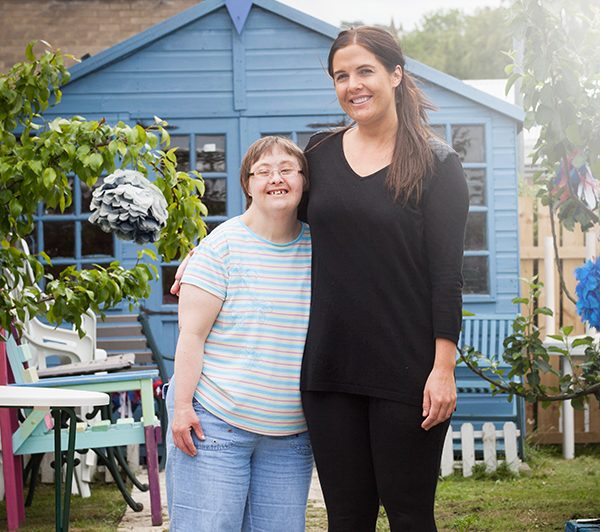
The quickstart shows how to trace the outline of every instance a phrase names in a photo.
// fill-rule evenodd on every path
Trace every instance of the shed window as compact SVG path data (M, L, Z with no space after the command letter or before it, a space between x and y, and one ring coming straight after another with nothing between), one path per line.
M223 177L214 178L210 177L204 177L205 191L202 201L206 206L210 215L215 216L226 216L227 214L226 204L227 188L227 180Z
M465 237L465 252L463 270L465 294L480 295L490 294L489 214L488 195L488 154L486 148L486 129L484 124L434 124L431 128L436 135L450 144L458 154L463 165L468 186L470 204Z
M175 153L177 161L177 171L190 172L190 155L189 136L185 135L171 135L171 141L170 148L177 148Z
M196 169L200 172L226 172L226 166L225 135L196 135Z
M53 267L47 266L46 271L55 275L70 265L74 265L79 269L84 269L94 264L107 264L114 260L115 255L114 238L112 234L105 233L88 221L90 213L89 206L92 192L88 186L73 175L69 180L72 191L73 203L62 212L57 208L50 208L40 204L38 208L38 212L34 219L36 226L31 242L31 249L36 252L45 251L52 259ZM103 178L99 178L95 186L101 184Z
M205 220L209 232L230 216L227 203L228 198L227 153L227 135L219 132L171 136L171 146L178 145L177 155L178 169L189 172L190 169L194 169L201 173L205 186L205 190L202 200L208 211L208 215ZM169 290L174 280L177 264L161 264L162 304L177 304L177 297L170 294ZM234 170L236 179L238 169Z

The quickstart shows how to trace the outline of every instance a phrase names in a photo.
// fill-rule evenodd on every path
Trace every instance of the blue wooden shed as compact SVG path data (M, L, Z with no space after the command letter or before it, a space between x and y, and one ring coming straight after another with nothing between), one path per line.
M244 211L238 173L242 154L252 142L264 134L285 134L303 146L313 132L343 124L346 120L338 105L333 86L326 72L327 52L339 29L273 0L236 1L206 0L196 6L72 67L72 80L63 90L63 101L47 117L77 115L92 119L148 124L156 114L170 123L173 146L178 146L178 163L184 170L198 169L206 180L206 201L210 214L207 220L210 227ZM427 95L438 109L429 116L438 134L452 144L461 155L469 183L470 205L464 266L466 308L478 314L503 315L517 312L510 300L518 295L519 259L517 199L517 137L524 116L520 108L482 92L424 64L408 59L406 68L419 79ZM120 260L126 265L134 263L138 247L106 235L87 222L90 192L74 177L74 203L65 214L40 208L35 236L37 251L44 250L53 258L54 268ZM164 352L174 353L177 333L176 301L168 292L177 264L161 264L161 280L157 281L145 306L157 313L152 316L153 328ZM499 398L481 397L469 403L456 419L517 419L519 408ZM473 379L466 371L459 374L465 379ZM126 308L114 312L126 314Z

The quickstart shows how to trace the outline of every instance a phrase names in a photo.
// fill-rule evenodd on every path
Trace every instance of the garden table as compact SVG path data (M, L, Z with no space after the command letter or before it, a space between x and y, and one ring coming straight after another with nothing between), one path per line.
M98 406L107 405L110 399L107 393L39 387L20 387L15 385L0 386L0 407L31 407L35 409L46 410L51 413L54 420L55 485L55 526L57 532L67 532L69 525L70 500L74 461L74 453L77 423L74 408L84 406ZM68 441L66 459L66 476L64 490L64 500L61 500L62 464L62 412L67 414L69 420Z

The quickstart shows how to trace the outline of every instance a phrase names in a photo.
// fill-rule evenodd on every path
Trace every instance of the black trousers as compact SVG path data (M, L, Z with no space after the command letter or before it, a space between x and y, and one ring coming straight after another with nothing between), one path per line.
M329 392L302 392L302 399L317 468L327 509L330 532L371 532L375 530L380 500L385 508L392 532L435 532L434 501L444 439L449 425L449 420L426 431L420 427L423 420L421 408L394 401L353 394Z

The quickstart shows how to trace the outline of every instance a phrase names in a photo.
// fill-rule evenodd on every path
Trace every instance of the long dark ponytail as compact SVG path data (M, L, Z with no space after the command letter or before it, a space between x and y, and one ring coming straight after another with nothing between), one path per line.
M377 58L391 74L400 64L403 74L401 82L395 89L395 97L398 126L392 159L386 180L386 184L392 193L395 199L404 203L411 198L421 198L423 178L429 174L433 166L434 156L429 141L432 135L427 118L427 111L435 109L418 87L412 77L405 69L405 60L400 46L390 33L382 29L368 26L362 26L342 31L333 43L328 56L328 72L333 79L333 59L336 52L341 49L353 44L360 45L377 57Z

